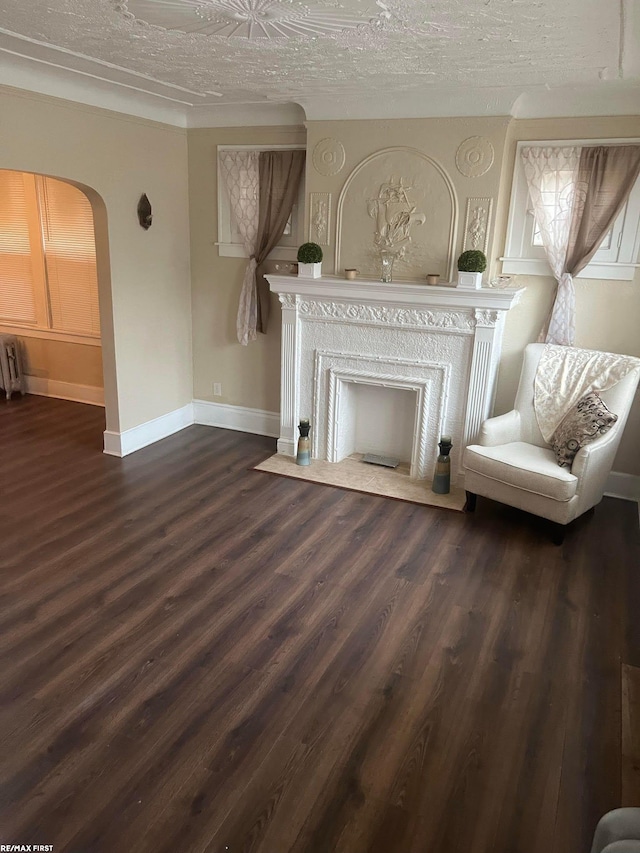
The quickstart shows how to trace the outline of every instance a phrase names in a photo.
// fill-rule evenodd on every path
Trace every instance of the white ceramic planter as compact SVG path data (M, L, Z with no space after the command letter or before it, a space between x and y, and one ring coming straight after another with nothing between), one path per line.
M482 289L482 273L478 272L468 272L458 271L458 281L457 286L461 288L470 289Z
M298 262L298 277L316 279L321 277L321 263L315 263L307 264Z

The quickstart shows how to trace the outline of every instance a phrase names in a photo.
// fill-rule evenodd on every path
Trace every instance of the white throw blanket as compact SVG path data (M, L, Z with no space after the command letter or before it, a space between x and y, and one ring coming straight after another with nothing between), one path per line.
M626 374L640 364L640 359L629 356L606 353L548 344L545 348L538 365L534 386L534 408L538 424L544 439L548 442L568 411L576 405L579 400L591 391L603 391L609 389L622 379Z

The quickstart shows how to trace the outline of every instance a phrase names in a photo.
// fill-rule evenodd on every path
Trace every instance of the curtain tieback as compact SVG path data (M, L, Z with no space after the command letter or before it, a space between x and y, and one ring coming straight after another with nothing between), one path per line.
M571 274L567 272L561 274L560 278L558 280L558 284L566 287L572 284L573 278Z

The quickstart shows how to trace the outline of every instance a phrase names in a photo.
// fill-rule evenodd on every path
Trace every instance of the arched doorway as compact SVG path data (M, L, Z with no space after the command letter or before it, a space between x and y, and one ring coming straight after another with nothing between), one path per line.
M15 335L25 353L27 389L33 393L105 406L106 429L117 427L118 420L115 369L107 216L103 199L93 188L56 176L2 169L0 175L0 333Z

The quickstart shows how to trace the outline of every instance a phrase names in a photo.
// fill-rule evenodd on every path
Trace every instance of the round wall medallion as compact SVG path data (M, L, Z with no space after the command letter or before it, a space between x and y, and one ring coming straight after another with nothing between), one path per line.
M346 160L345 150L342 144L338 140L328 137L319 141L314 148L312 158L313 164L316 170L320 175L327 176L331 176L340 172L344 165Z
M475 136L467 139L462 142L457 150L455 159L457 168L461 174L467 177L477 177L486 173L492 166L494 159L494 149L490 141L483 137Z

